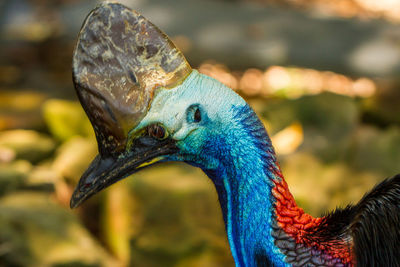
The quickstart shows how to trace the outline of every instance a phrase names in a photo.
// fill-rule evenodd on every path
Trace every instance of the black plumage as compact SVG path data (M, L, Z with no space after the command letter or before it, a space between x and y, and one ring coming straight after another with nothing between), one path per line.
M400 266L400 174L394 177L386 180L376 186L372 191L365 195L359 203L354 207L355 211L354 217L350 225L350 230L353 238L354 250L357 266Z
M310 229L307 238L324 244L337 246L350 244L353 250L356 266L400 266L400 174L385 180L376 186L361 199L357 205L350 205L343 209L338 209L324 216L322 223L314 228Z

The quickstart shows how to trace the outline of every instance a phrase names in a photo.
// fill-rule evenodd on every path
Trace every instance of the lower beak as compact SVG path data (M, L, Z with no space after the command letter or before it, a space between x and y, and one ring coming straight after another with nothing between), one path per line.
M130 151L122 153L113 157L102 157L101 155L97 155L80 179L78 184L73 193L70 202L70 207L75 208L96 193L118 181L146 167L154 164L164 159L166 155L169 155L177 152L178 150L173 139L169 138L162 140L157 140L148 136L143 136L135 140L134 145Z

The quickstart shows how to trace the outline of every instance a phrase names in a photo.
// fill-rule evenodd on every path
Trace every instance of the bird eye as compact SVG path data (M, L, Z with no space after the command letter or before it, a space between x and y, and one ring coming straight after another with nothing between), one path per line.
M197 123L201 121L201 113L199 108L196 108L196 109L194 113L194 117L193 121Z
M148 126L147 130L148 134L148 135L160 140L163 139L165 139L167 137L167 133L165 129L161 125L155 124Z

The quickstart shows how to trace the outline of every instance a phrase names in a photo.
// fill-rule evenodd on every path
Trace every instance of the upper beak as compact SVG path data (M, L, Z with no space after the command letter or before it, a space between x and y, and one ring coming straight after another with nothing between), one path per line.
M70 205L71 209L77 207L87 199L98 192L116 182L130 175L147 166L151 165L164 159L164 156L177 152L176 141L171 138L160 140L155 139L149 136L142 136L136 139L130 151L113 156L103 157L101 155L97 155L80 179L78 184L71 198Z

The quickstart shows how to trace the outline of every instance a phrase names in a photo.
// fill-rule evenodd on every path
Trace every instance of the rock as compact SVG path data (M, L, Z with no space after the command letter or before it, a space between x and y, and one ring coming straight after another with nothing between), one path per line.
M14 151L17 159L24 159L29 161L33 163L36 163L50 156L54 150L56 146L55 141L49 137L43 134L30 130L10 130L6 131L0 132L0 147L8 148Z
M45 102L43 108L43 115L46 123L52 135L57 139L61 141L65 141L76 135L87 137L94 137L94 133L89 121L84 111L81 106L78 102L64 100L52 99Z

